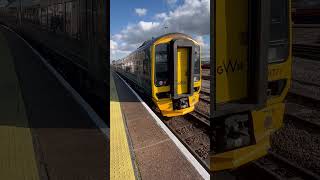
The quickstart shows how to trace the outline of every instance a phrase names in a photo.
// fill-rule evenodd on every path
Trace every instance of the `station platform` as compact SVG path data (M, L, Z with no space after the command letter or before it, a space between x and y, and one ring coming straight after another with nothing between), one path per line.
M13 32L0 25L0 108L0 179L7 180L35 180L39 179L62 180L66 179L89 180L108 179L109 175L109 139L94 122L92 118L92 112L88 112L84 107L57 77L46 65L41 57L25 42Z
M186 157L167 133L155 119L153 115L146 109L141 101L137 97L121 77L111 70L110 79L110 98L111 102L110 107L110 139L111 179L140 179L144 180L155 179L184 179L182 180L191 179L204 179L203 174L192 164L191 160Z

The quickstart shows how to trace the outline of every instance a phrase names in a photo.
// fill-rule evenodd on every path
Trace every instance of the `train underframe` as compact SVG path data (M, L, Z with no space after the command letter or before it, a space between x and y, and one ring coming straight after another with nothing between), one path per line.
M210 157L211 167L212 171L218 171L236 168L242 165L255 160L266 155L270 147L270 136L282 126L285 105L281 102L276 104L269 105L264 108L258 110L241 113L238 113L220 118L220 123L218 120L215 126L215 137L211 143L212 145L217 147Z
M163 116L170 117L179 116L187 114L195 110L195 105L199 100L199 93L194 93L193 95L177 99L159 100L153 100L157 107L161 112Z

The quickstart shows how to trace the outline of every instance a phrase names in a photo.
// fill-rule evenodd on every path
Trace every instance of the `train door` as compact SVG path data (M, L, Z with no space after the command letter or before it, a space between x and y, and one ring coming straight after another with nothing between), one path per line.
M180 101L186 102L187 98L186 97L194 93L194 87L193 89L194 82L192 78L194 74L195 44L191 40L175 39L170 42L170 49L169 53L171 66L170 80L171 78L170 85L170 89L173 99L177 100L176 101L178 105Z
M177 93L178 95L187 93L188 91L188 66L189 58L189 48L184 48L181 47L177 48Z
M266 105L267 97L266 93L267 85L267 70L268 57L267 55L268 47L270 7L269 1L261 0L215 0L213 13L214 21L213 33L214 49L213 60L214 58L214 74L212 79L211 88L214 92L213 101L211 105L211 126L212 130L210 164L212 171L231 168L243 163L244 159L240 157L246 151L236 151L240 148L249 146L255 144L255 139L253 129L253 125L250 111L260 108Z
M217 3L217 9L219 14L224 14L224 16L219 16L216 20L217 33L216 40L218 42L216 45L216 82L219 87L216 90L217 96L216 103L223 103L246 99L248 94L247 88L248 68L248 45L247 41L248 27L248 0L226 0L225 3Z

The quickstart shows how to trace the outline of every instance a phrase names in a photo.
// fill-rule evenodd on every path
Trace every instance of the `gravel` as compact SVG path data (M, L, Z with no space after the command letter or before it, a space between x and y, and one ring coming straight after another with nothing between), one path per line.
M294 162L299 165L312 171L320 175L320 131L318 134L309 132L303 129L303 127L298 127L290 120L285 120L284 127L271 136L271 146L273 151Z
M205 102L200 100L197 104L195 108L197 108L195 109L209 116L210 112L210 104L209 104Z
M180 117L175 117L170 119L164 122L175 132L175 133L179 138L187 144L190 148L194 150L194 151L202 160L207 161L209 157L210 143L209 135L207 134L205 129L201 127L196 126L196 125L182 116L178 116Z

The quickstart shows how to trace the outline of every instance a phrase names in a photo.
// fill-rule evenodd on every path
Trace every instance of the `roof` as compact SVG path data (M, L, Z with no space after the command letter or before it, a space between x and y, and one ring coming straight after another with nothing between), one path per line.
M142 49L146 46L149 46L157 41L162 38L168 36L172 35L176 35L183 36L187 38L193 39L192 37L183 33L180 33L176 32L174 33L170 33L164 34L158 37L150 39L142 43L142 45L138 47L135 51L131 52L128 56L129 56L134 52L138 50ZM118 62L120 62L119 59Z

